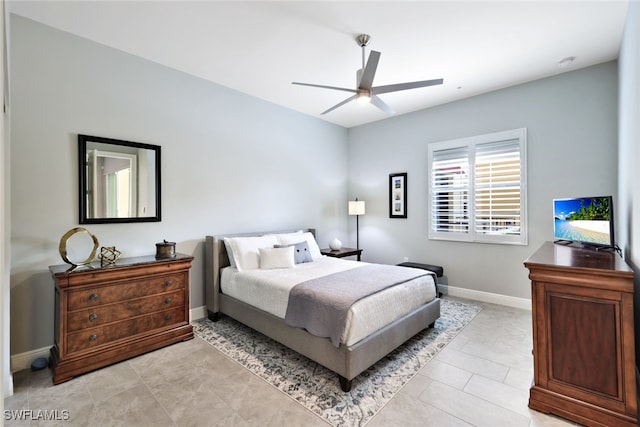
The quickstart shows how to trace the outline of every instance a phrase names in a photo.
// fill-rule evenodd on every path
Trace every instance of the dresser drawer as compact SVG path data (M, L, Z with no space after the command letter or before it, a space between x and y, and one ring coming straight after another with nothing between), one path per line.
M101 286L94 286L89 289L81 290L72 290L67 293L67 310L70 311L128 300L133 298L137 298L185 288L185 274L174 274L172 275L156 276L148 278Z
M158 311L166 310L171 308L182 307L184 310L185 298L185 294L184 290L179 290L174 292L161 294L124 301L118 303L103 305L92 308L88 308L67 313L67 331L72 332L103 325L111 322L128 319L138 316Z
M81 331L68 334L67 339L67 353L71 353L98 347L107 344L123 338L129 338L133 336L167 326L186 321L184 307L179 307L174 309L158 312L143 316L110 324L105 326L81 330Z

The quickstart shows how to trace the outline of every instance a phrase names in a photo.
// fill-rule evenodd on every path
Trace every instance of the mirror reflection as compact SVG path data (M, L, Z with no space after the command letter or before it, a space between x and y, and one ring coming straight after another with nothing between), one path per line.
M160 221L160 146L84 135L79 135L80 206L80 223L138 222L153 221Z

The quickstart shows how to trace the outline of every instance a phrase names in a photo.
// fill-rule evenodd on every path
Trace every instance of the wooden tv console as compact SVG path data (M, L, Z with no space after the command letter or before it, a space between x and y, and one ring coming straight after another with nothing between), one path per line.
M529 408L543 412L551 413L587 426L638 426L638 409L635 358L633 298L633 272L617 253L584 249L547 242L525 262L525 266L529 269L532 289L534 383L530 390Z
M151 256L124 258L111 265L103 266L98 263L72 268L68 265L51 266L50 270L55 280L55 343L50 352L54 384L59 384L81 374L175 343L193 338L193 331L189 321L189 272L193 257L179 254L172 258L160 259Z

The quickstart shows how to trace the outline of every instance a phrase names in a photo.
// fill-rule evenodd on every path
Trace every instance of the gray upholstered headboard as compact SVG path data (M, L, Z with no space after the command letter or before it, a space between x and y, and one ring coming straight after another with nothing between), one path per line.
M243 237L260 236L270 234L291 233L301 229L287 230L226 234L222 235L206 236L205 241L205 300L209 318L219 312L219 304L218 295L220 291L220 273L223 268L230 265L229 259L223 239L226 237ZM302 229L311 233L315 236L317 231L314 229Z

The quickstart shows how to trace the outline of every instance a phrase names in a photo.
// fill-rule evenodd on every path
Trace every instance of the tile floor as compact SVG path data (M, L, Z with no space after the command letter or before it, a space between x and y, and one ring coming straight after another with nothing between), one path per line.
M5 399L5 426L42 425L95 426L328 426L325 422L285 395L252 374L201 340L196 338L76 378L53 387L49 371L22 371L14 374L14 395ZM576 424L527 409L528 391L532 378L532 363L531 312L497 305L478 303L484 307L479 315L368 423L369 427L408 426L506 426L510 427L571 426ZM30 409L34 418L38 410L56 410L58 421L23 421L7 420L7 410Z

